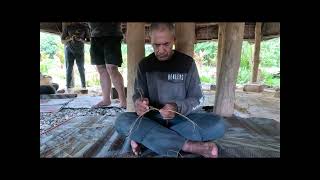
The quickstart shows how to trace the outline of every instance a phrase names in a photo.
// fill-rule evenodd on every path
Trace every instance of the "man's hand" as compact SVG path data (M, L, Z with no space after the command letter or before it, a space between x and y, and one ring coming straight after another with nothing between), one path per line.
M74 35L70 37L68 36L64 39L62 39L62 43L64 44L70 42L68 41L73 41L74 39Z
M177 105L174 103L168 103L170 104L166 104L163 108L160 109L160 113L164 120L165 119L173 119L175 116L175 112L172 111L177 111Z
M72 36L74 41L81 41L83 40L79 37L75 35Z
M148 109L149 111L149 102L148 98L143 98L141 99L137 99L135 102L135 110L136 112L139 116L146 112Z

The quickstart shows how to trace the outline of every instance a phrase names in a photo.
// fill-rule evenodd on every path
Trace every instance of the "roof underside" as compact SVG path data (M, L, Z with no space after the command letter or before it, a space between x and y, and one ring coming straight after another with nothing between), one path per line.
M196 23L196 30L195 28L196 38L197 42L212 40L217 40L218 38L218 23L208 22L203 22L201 23ZM280 23L278 22L273 22L271 23L263 23L262 26L262 36L263 34L262 40L267 40L281 36L280 35ZM43 32L53 33L54 34L61 35L62 29L62 22L40 22L40 31ZM246 22L245 25L244 36L244 40L250 41L252 42L254 41L255 31L255 23ZM149 32L150 23L146 23L145 28L145 43L149 43L150 41L148 34ZM121 24L122 30L124 34L124 42L126 42L126 24L125 22ZM87 23L83 23L83 24L87 25Z

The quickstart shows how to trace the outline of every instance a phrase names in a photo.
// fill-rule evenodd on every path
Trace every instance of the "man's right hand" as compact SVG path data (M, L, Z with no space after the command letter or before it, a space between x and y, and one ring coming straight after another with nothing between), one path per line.
M149 102L148 98L144 98L140 99L140 98L136 100L135 103L135 110L138 115L139 116L140 116L144 113L149 110Z

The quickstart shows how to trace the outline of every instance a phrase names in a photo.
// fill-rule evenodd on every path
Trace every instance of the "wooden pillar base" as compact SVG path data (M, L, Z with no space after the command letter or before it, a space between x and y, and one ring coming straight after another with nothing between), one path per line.
M264 86L262 84L252 83L250 84L248 84L244 85L243 90L243 91L250 92L257 92L259 93L264 91Z

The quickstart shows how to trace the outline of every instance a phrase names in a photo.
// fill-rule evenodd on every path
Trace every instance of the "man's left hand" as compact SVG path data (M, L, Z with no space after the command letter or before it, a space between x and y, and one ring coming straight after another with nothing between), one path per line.
M177 111L177 105L174 103L168 103L170 104L165 104L165 106L164 107L160 109L160 113L164 120L165 119L173 119L175 116L175 112L172 111Z

